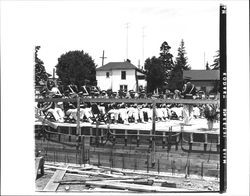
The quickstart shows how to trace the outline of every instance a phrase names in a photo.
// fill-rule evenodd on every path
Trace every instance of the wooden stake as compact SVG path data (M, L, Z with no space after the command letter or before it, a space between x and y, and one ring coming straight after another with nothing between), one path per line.
M137 169L137 159L135 157L134 162L134 171L138 170Z
M83 134L81 141L82 139L82 143L81 147L83 148L81 148L82 152L82 161L84 165L85 163L85 137Z
M124 155L122 155L122 169L126 168L125 167L125 164Z
M139 147L140 138L139 134L140 136L139 131L140 130L137 130L137 147Z
M149 173L149 154L147 154L147 173Z
M98 168L101 164L100 163L100 152L98 152Z
M158 175L160 172L160 160L158 158Z
M77 99L77 126L76 131L77 135L81 135L80 122L80 98L78 95L76 99Z
M76 155L75 159L76 157L75 163L76 161L76 165L78 163L77 158L78 158L77 153L78 155L78 150L76 150Z
M127 130L125 130L125 146L127 146L127 142L128 138L127 134Z
M201 176L203 179L203 161L201 164Z

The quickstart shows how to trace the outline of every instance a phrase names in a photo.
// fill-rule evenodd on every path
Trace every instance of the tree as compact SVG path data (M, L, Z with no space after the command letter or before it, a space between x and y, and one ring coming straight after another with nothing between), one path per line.
M183 71L181 66L180 65L176 63L172 71L171 70L170 79L168 85L168 89L172 91L176 90L177 89L181 91L183 86Z
M183 39L182 38L181 43L178 49L178 52L174 66L170 73L170 76L168 85L168 89L174 91L172 90L179 89L177 90L182 90L183 82L183 70L190 70L190 66L188 65L187 60L185 48Z
M35 85L39 85L43 84L47 81L48 77L48 73L46 71L44 66L44 62L38 58L38 52L40 48L40 46L35 46Z
M151 58L147 58L145 62L146 77L147 83L147 92L152 92L157 88L158 88L162 89L165 84L166 80L166 76L165 72L166 70L162 63L162 61L161 59L154 56Z
M185 56L186 54L184 43L183 39L182 38L181 43L178 49L178 53L176 59L176 64L178 64L181 68L183 70L190 70L190 67L187 62L187 57Z
M87 82L88 80L90 85L94 85L96 81L96 69L95 71L96 66L91 56L88 55L88 53L84 53L84 51L80 51L76 50L78 51L70 51L60 56L58 60L58 64L56 66L56 72L63 85L67 85L72 84L76 85L79 87L86 84L86 80Z
M210 67L207 61L206 66L206 70L210 70Z
M212 71L213 70L217 70L220 69L220 51L218 50L217 49L216 54L214 57L214 62L211 66Z
M166 71L166 75L167 79L169 78L171 70L173 69L174 65L172 58L174 56L169 52L171 48L166 41L164 41L161 46L160 49L160 56L159 58L162 62L163 66L164 66Z

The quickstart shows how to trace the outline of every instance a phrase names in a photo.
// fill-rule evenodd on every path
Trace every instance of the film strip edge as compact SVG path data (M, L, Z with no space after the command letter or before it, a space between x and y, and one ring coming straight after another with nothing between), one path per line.
M226 191L227 187L227 166L226 168L227 160L227 73L226 42L226 18L227 10L226 6L221 4L220 7L220 38L219 36L220 42L220 86L221 90L220 97L220 131L220 153L220 193L224 193Z

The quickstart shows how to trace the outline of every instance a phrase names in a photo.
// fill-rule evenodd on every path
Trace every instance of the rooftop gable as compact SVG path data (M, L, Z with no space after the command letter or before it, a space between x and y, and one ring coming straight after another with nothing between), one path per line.
M137 67L129 62L125 61L126 62L111 62L104 65L96 69L96 71L106 71L115 70L130 69L137 69Z
M220 76L220 74L219 70L186 70L188 71L183 71L183 79L189 79L194 81L197 80L219 80Z

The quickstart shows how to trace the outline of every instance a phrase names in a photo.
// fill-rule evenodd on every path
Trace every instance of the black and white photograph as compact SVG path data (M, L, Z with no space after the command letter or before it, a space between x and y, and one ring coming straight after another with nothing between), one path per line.
M232 35L228 30L228 22L233 21L229 14L232 5L227 1L141 1L107 1L86 1L35 1L3 3L5 10L11 10L14 16L3 10L1 23L8 30L2 31L3 43L14 42L11 38L11 33L17 34L20 29L19 39L24 47L22 51L12 46L11 51L28 53L29 65L16 64L17 70L12 69L11 86L7 91L16 95L11 107L17 108L11 111L5 126L12 131L2 143L12 142L14 146L1 153L17 167L14 171L22 170L22 175L9 175L5 168L5 176L11 182L10 178L19 177L14 183L26 180L32 184L28 193L39 194L116 194L186 194L208 193L212 194L227 193L228 187L228 172L230 165L227 158L228 145L228 76L229 64L228 55L232 50L228 41ZM3 59L20 57L1 51ZM9 185L6 192L19 193ZM21 162L28 167L25 171L19 164ZM250 160L246 160L242 165L248 165ZM19 126L17 135L13 131ZM234 65L236 69L240 69L240 65ZM21 74L21 79L14 77ZM239 164L237 171L242 171ZM14 113L18 114L16 122ZM17 21L19 15L22 22ZM20 67L25 66L24 72ZM3 90L6 85L2 83Z

